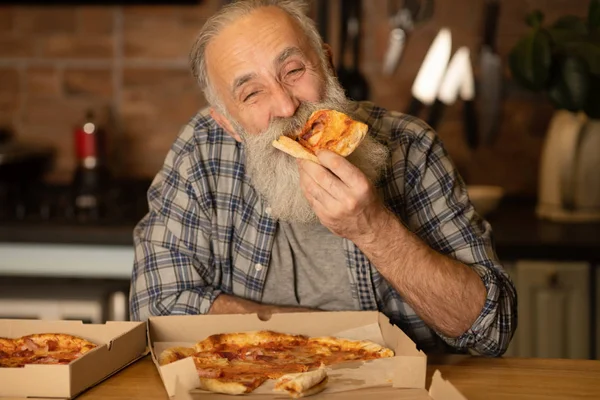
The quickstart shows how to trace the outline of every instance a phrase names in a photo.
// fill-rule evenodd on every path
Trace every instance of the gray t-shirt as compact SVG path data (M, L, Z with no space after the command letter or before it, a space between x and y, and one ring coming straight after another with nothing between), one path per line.
M262 302L266 304L314 308L331 311L348 310L359 310L358 300L352 297L349 276L349 271L346 262L342 239L332 233L325 227L319 223L312 225L290 224L279 221L270 263L268 270Z

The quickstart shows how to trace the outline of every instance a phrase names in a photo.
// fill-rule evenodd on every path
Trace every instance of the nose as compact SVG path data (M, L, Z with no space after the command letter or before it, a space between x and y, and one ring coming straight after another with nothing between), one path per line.
M275 92L275 96L273 96L273 110L272 115L273 117L286 118L292 117L295 113L300 103L296 97L288 90L286 88L276 84Z

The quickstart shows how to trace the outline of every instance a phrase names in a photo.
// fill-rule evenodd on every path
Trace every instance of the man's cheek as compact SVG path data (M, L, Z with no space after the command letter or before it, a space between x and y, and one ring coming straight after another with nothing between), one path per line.
M325 90L325 86L321 79L316 76L311 74L312 75L306 75L304 79L297 83L297 88L296 95L301 101L305 101L313 103L319 102L324 100Z

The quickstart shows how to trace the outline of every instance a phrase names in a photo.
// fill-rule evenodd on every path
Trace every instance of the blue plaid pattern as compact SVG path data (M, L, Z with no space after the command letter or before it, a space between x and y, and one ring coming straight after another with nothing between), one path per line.
M153 315L207 313L214 300L221 292L260 302L270 259L277 223L268 213L268 206L254 189L244 171L244 147L224 132L212 119L206 110L201 110L182 130L167 155L164 164L148 191L149 212L134 229L135 255L130 298L131 319L144 320ZM487 289L487 299L480 315L471 328L458 338L449 338L427 326L370 263L366 256L350 241L344 239L344 248L351 279L351 289L362 310L380 310L426 352L472 352L493 356L504 353L517 326L516 289L496 257L490 225L475 213L463 183L437 135L419 119L378 107L368 102L360 102L353 116L370 125L369 134L389 146L392 156L388 171L376 185L386 204L406 226L434 249L466 264L479 274Z

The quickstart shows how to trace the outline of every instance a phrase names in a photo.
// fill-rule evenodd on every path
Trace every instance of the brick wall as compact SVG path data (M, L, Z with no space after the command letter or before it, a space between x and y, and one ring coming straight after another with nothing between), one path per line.
M73 126L82 120L87 110L92 109L107 120L113 151L113 165L116 171L128 175L151 177L156 173L180 127L205 103L188 70L187 53L197 31L205 19L219 7L220 0L203 0L199 6L131 7L0 7L0 124L12 126L21 139L51 144L57 148L59 154L52 178L69 178L74 165L72 136ZM515 88L508 87L500 133L495 146L471 151L464 145L460 103L448 110L438 130L448 150L469 183L501 184L511 193L534 194L536 189L537 167L543 134L552 111L548 104ZM454 50L462 45L470 46L475 67L482 29L484 0L437 0L434 18L412 34L399 69L392 78L384 77L379 73L388 35L386 0L364 1L365 30L362 40L362 70L370 82L373 100L386 108L405 110L410 96L410 87L429 45L442 25L452 28ZM499 49L504 58L524 29L523 15L534 8L542 8L550 19L563 13L583 14L587 7L587 0L504 0L499 23ZM334 0L332 4L331 44L337 50L336 4L341 0Z

